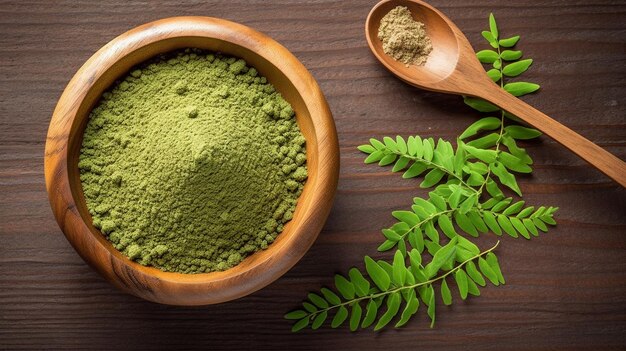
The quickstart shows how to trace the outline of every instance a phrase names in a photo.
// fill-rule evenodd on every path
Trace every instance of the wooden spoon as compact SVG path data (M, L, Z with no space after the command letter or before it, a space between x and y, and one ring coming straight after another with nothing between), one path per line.
M380 2L371 10L366 21L366 36L368 44L377 59L390 71L399 78L409 84L423 89L440 92L472 96L486 100L513 114L552 138L597 168L622 186L626 188L626 163L597 145L510 94L497 85L486 75L484 70L468 40L453 22L435 8L419 0L385 0ZM427 33L432 41L433 50L424 66L412 65L408 67L384 53L381 42L377 36L381 18L397 6L404 6L408 8L415 19L425 24Z

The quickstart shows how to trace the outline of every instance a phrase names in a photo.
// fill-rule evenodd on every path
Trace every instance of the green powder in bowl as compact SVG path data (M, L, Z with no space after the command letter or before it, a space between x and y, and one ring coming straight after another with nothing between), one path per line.
M291 107L265 78L243 60L193 49L186 49L158 57L134 69L105 93L92 111L85 131L79 160L80 178L88 209L95 225L117 249L134 261L170 272L199 273L225 270L234 266L253 253L266 248L273 242L293 215L297 201L307 177L305 140L300 131Z

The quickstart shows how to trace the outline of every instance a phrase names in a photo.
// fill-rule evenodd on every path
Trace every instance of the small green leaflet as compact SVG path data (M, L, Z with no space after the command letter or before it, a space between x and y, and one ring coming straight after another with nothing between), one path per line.
M394 152L398 152L399 151L397 146L395 142L392 138L385 136L383 139L384 145L389 149Z
M311 326L312 329L315 330L319 328L321 326L328 316L328 312L324 311L320 313L315 317Z
M317 307L312 304L307 302L303 302L303 306L307 312L313 313L317 311L318 309Z
M392 212L392 214L395 218L403 222L408 224L411 227L417 225L420 221L419 217L414 213L410 211L396 211Z
M516 238L518 235L510 221L506 216L502 215L498 215L497 217L497 221L498 223L504 231L505 232L512 237Z
M486 257L486 260L492 269L496 274L498 278L498 280L501 284L505 284L505 281L500 268L496 255L492 253L488 253Z
M427 313L431 321L430 327L433 328L435 323L435 296L434 292L430 294L430 300L429 300ZM430 289L432 289L432 285L431 284Z
M375 331L379 330L389 323L394 316L398 313L400 305L401 300L401 296L398 292L394 292L388 298L387 309L383 315L380 318L374 329Z
M472 281L481 286L485 286L487 284L486 283L482 275L478 270L473 262L468 262L466 265L465 269L468 276Z
M460 210L454 214L455 223L466 233L469 234L474 237L478 237L478 233L476 229L467 215L466 215Z
M497 133L491 133L483 137L478 138L466 143L466 145L468 145L477 148L483 149L487 149L496 145L500 139L501 139L499 134Z
M454 238L458 235L454 229L454 227L451 220L450 219L447 215L443 215L438 217L438 224L444 233L444 234L450 238Z
M324 297L330 304L337 305L341 303L341 299L334 292L327 288L322 288L321 290L322 294Z
M514 191L520 196L522 195L519 187L514 176L509 172L508 172L503 164L499 162L494 163L490 164L490 168L493 174L497 176L501 183L505 185Z
M405 260L404 256L400 250L395 252L392 268L393 266L392 275L392 280L396 286L403 286L405 281L407 271L405 265Z
M366 328L370 326L374 321L377 315L378 307L378 306L374 300L372 300L374 299L370 300L368 304L367 303L366 315L362 322L361 327L362 328Z
M436 169L432 169L424 178L424 180L420 185L420 187L425 188L431 187L436 184L442 179L445 174L445 172L438 168L434 168Z
M430 192L429 194L430 202L437 207L437 209L443 211L447 210L447 206L445 200L439 195L435 192Z
M286 314L284 317L286 319L300 319L305 317L308 315L306 311L300 310L296 310Z
M407 300L406 306L401 316L400 320L396 323L395 327L397 328L403 326L409 321L410 317L416 313L419 307L419 300L416 296L415 290L411 290L411 292Z
M529 68L533 61L532 59L524 59L526 60L519 61L506 65L502 71L502 73L506 76L511 77L515 77L521 74L527 70Z
M449 243L444 246L438 251L434 254L432 261L425 267L427 272L427 277L433 277L439 270L444 264L454 257L456 250L456 244L457 240L455 236Z
M516 172L521 173L531 173L532 169L521 159L507 152L501 151L498 156L498 161L505 165L505 167Z
M441 285L441 293L442 299L445 305L451 305L452 303L452 298L450 290L445 279L443 279Z
M483 50L481 51L480 51L476 54L478 59L483 63L492 63L496 61L499 57L498 53L496 51L490 50Z
M502 75L499 69L492 69L488 71L487 70L487 74L494 82L498 82L502 77Z
M397 159L397 155L395 154L390 154L383 156L379 163L380 166L384 166L388 165L392 163Z
M368 294L370 289L370 285L369 281L365 279L359 270L355 268L351 268L349 271L349 276L351 281L354 285L357 296L362 297Z
M344 277L341 275L337 274L336 276L335 274L335 285L338 290L345 299L353 299L355 296L355 286L349 281Z
M460 269L455 272L455 279L461 297L464 301L467 297L468 293L468 278L466 272L461 269Z
M328 302L324 299L318 295L314 293L309 293L308 297L310 301L318 307L322 308L326 308L329 307Z
M522 57L522 51L506 50L505 50L501 52L500 57L504 60L509 61L513 61L517 60Z
M399 152L404 154L407 153L408 149L406 142L401 136L396 136L396 143Z
M494 13L490 13L489 18L489 25L490 31L493 37L493 38L498 39L499 35L497 26L495 18L496 17L492 14Z
M524 82L511 82L513 83L508 83L504 85L504 89L511 94L518 97L537 91L541 87L537 84Z
M469 97L465 97L464 99L464 103L476 110L480 112L492 112L499 111L498 107L492 104L481 99Z
M383 150L385 147L385 145L376 139L374 138L372 138L369 140L372 146L377 150Z
M352 307L352 311L350 319L350 329L351 331L355 331L358 329L362 314L362 309L359 303L354 303Z
M523 127L521 126L514 125L512 126L508 126L504 128L505 132L511 137L515 139L526 140L535 138L543 134L536 129Z
M524 201L519 201L515 203L514 203L506 208L502 213L504 215L508 216L513 214L517 214L523 207L525 203Z
M366 269L369 275L377 286L380 289L384 291L388 289L391 281L389 276L386 271L382 268L372 259L368 255L365 258Z
M373 152L363 161L367 164L377 162L383 158L384 156L384 152L381 150L377 150Z
M295 323L292 327L292 332L296 332L308 326L309 324L309 318L304 318Z
M520 36L515 36L513 37L499 40L499 45L506 48L510 48L516 45L520 38Z
M478 263L479 261L479 267L481 272L495 285L499 285L499 282L497 274L496 274L484 258L480 257Z
M336 328L342 324L347 318L349 313L347 308L343 306L341 306L336 313L331 323L331 328Z
M500 212L509 206L512 202L512 198L510 197L497 201L496 201L495 205L492 206L491 211L494 212Z
M491 32L487 31L482 31L481 34L490 44L493 48L498 48L498 43L496 39Z
M454 209L458 208L461 198L463 191L464 190L460 187L455 187L455 188L452 192L452 193L448 199L451 208Z
M370 154L377 150L371 145L367 145L361 145L357 147L358 149L359 150L365 153Z
M469 154L482 161L488 164L494 163L496 161L498 153L494 150L486 150L477 148L467 144L463 147Z
M478 132L486 130L494 130L500 128L501 124L501 120L499 118L491 117L486 117L480 119L469 126L458 138L463 139L476 135Z

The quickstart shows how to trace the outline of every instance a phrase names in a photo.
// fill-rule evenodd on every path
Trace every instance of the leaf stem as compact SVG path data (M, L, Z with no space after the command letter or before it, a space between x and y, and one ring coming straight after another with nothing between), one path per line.
M504 132L505 110L500 109L501 114L500 129L499 136L496 142L495 148L496 146L495 150L498 154ZM496 38L498 55L501 63L499 68L500 74L500 85L503 90L504 88L504 76L503 72L504 66L504 62L501 57L501 48L499 43L498 38ZM488 181L491 179L491 169L490 167L484 181L481 185L477 191L478 196L482 195L483 190Z
M455 272L471 261L475 260L491 252L497 248L500 242L498 240L495 245L489 249L479 253L471 258L464 261L444 274L424 282L418 283L411 285L403 286L373 294L349 300L339 304L332 305L326 308L308 314L307 317L310 318L320 313L323 313L333 309L359 302L363 300L370 300L404 290L415 289L421 286L428 285L445 278L449 275Z

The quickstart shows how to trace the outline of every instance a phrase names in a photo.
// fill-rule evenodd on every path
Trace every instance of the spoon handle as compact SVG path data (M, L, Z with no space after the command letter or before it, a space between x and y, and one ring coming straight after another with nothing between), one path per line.
M560 123L524 102L515 97L491 82L491 84L483 86L481 91L474 94L479 97L490 102L511 113L552 138L567 148L614 180L622 186L626 188L626 163L617 157Z

